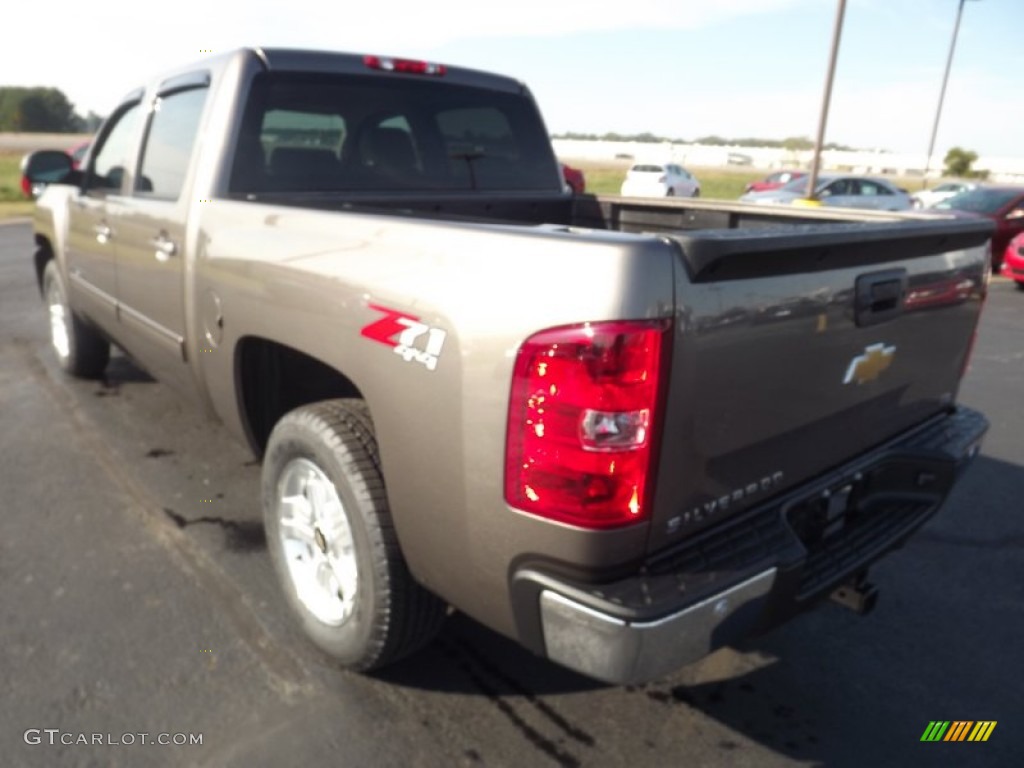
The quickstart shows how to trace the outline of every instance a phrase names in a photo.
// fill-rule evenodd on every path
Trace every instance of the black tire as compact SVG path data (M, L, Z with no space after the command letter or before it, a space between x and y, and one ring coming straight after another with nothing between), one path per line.
M80 378L94 379L101 377L108 364L110 356L110 342L90 326L73 314L67 301L67 291L56 262L50 258L43 271L43 297L48 309L50 325L50 340L60 368L67 373ZM64 329L61 337L60 326Z
M696 188L693 193L692 197L696 198L700 197L701 192L699 188Z
M321 402L299 408L285 415L272 430L263 463L262 478L263 513L268 548L288 602L312 643L349 669L364 671L380 668L409 655L433 639L446 617L446 604L413 580L402 555L390 514L372 422L364 401L346 399ZM288 526L281 521L292 510L281 500L288 491L300 487L309 509L316 505L307 500L323 490L323 477L333 486L347 531L310 511L312 538L292 537L287 545L281 531L297 531L294 513ZM351 585L328 560L341 552L350 568L354 560L355 586ZM312 472L310 465L323 474L302 487L296 472ZM336 608L346 615L328 618L325 613ZM323 600L319 614L308 600ZM343 609L343 592L352 605ZM314 569L318 577L309 580Z
M1024 281L1014 281L1016 282L1016 286L1018 290L1024 291Z
M666 197L673 197L675 196L675 192L674 188L670 187L669 186L666 193Z

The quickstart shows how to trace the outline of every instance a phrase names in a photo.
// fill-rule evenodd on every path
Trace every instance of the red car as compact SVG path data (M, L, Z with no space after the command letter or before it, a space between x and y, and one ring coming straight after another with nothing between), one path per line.
M749 192L757 192L773 190L779 188L792 181L807 176L806 172L800 171L786 170L776 172L771 174L762 180L749 183L744 191Z
M958 194L936 204L933 209L960 211L992 219L997 224L992 239L992 267L994 272L999 272L1003 257L1009 243L1016 235L1024 231L1024 186L998 186L988 185Z
M67 150L67 154L72 158L72 169L80 169L86 153L88 151L91 141L84 141Z
M1009 243L1003 256L1002 273L1004 276L1015 281L1019 289L1024 290L1024 231L1012 239Z
M585 179L582 171L562 163L561 166L564 180L573 192L575 194L583 194L585 191Z

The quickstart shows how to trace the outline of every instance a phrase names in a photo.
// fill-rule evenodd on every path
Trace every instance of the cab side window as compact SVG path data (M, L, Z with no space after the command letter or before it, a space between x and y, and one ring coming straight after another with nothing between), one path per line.
M172 201L178 199L182 191L207 93L207 88L193 88L160 96L155 100L142 154L140 170L135 182L135 191L145 196Z
M130 168L134 158L133 153L137 127L141 112L139 103L134 103L122 112L104 139L102 144L94 155L86 183L86 189L108 192L121 190L126 172Z
M876 196L893 194L888 189L879 184L869 180L851 180L851 183L855 185L856 189L851 194L863 196Z
M855 193L851 190L851 185L850 180L844 179L838 179L830 184L826 189L830 195L837 196L843 196Z

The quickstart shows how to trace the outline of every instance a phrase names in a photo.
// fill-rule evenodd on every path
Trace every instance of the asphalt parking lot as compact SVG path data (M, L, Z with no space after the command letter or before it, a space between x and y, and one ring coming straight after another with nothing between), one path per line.
M962 401L987 413L993 423L983 453L943 510L918 536L872 571L881 593L878 609L865 619L830 604L740 648L729 648L652 685L620 688L599 685L540 660L461 616L453 617L437 642L417 656L374 678L339 672L310 648L285 615L259 525L258 467L249 452L122 358L116 358L104 383L72 381L59 374L48 350L45 320L31 268L31 228L18 222L0 226L0 580L4 596L0 606L0 764L15 766L300 765L389 766L1006 766L1019 764L1024 750L1021 643L1024 629L1024 294L1006 280L994 281ZM921 735L932 720L990 720L999 723L986 743L921 743ZM160 735L202 737L202 744L150 744Z

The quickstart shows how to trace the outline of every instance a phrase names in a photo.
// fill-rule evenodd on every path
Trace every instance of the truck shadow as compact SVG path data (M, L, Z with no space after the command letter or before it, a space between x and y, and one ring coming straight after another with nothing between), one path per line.
M127 384L149 384L156 383L156 380L121 352L115 348L103 376L99 381L99 388L93 393L98 397L117 396L120 392L120 386Z
M393 685L447 693L536 695L584 691L608 687L603 683L591 679L534 655L519 644L456 612L449 618L437 639L415 655L374 674L375 678Z
M436 642L412 658L375 676L388 684L439 692L475 695L493 704L516 728L527 728L522 712L546 718L576 750L600 749L600 734L585 735L587 719L568 713L577 707L562 694L589 693L595 705L622 707L649 718L670 719L681 727L709 718L725 728L712 729L724 761L733 751L738 759L753 741L791 760L826 765L919 765L922 734L931 719L1009 719L1019 706L1004 674L1016 662L1013 645L993 645L993 638L1024 636L1024 612L1003 600L992 606L993 596L1019 593L1019 574L1024 572L1024 522L1018 513L1024 492L1024 467L980 456L941 511L904 546L879 563L873 573L881 590L879 609L863 618L828 602L768 634L722 651L651 684L615 687L591 680L549 662L460 615L453 616ZM1008 733L1004 744L954 745L974 749L957 764L997 764L1012 751Z

